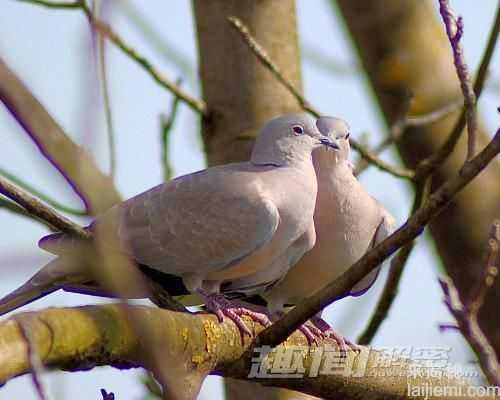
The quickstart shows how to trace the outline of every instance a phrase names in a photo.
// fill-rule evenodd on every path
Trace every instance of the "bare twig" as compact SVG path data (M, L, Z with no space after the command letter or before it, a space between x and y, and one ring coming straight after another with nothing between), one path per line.
M69 233L84 238L90 237L90 234L85 230L65 217L32 196L20 188L9 182L4 178L0 176L0 193L4 195L24 208L28 213L45 221L62 232Z
M9 211L20 216L30 219L30 220L38 222L46 227L51 231L57 231L58 229L48 222L27 212L24 208L18 205L14 202L10 200L4 198L0 196L0 209L8 210Z
M162 163L164 171L164 181L170 180L173 174L173 170L169 160L169 148L170 134L177 116L177 114L179 103L179 98L174 96L171 106L169 115L162 114L160 115L161 133L161 155ZM179 78L176 83L177 85L181 85L182 80Z
M458 323L458 328L462 334L466 339L478 357L479 362L484 373L490 383L496 386L500 385L500 371L496 356L495 351L486 338L481 330L477 320L477 316L472 316L464 307L460 299L458 292L451 279L443 277L439 279L445 297L445 304Z
M314 108L312 106L304 97L300 92L283 74L281 70L270 57L265 49L253 38L248 29L241 20L232 16L227 18L229 22L241 36L244 41L261 62L277 79L295 98L301 107L301 108L317 117L320 116L320 112Z
M459 99L461 100L451 102L436 110L422 115L411 117L413 116L408 116L405 120L404 127L414 127L425 126L437 122L453 113L463 106L463 100Z
M162 87L168 90L177 97L188 105L191 109L205 117L208 117L209 115L206 105L203 101L195 98L184 91L174 83L166 78L152 65L150 61L140 54L133 48L130 46L107 24L94 17L88 8L84 8L84 11L91 22L98 31L117 46L121 50L132 59L144 68L145 71Z
M25 326L25 324L22 319L23 318L14 317L18 327L21 335L24 340L26 346L27 358L30 367L32 382L38 396L39 400L47 400L47 398L43 384L41 380L41 376L44 371L44 367L41 361L39 356L34 348L34 342L32 338L32 333L29 326Z
M409 169L398 167L393 166L379 158L376 154L369 150L364 146L358 145L360 144L350 139L351 145L360 155L364 160L383 171L387 172L394 176L401 178L412 180L415 176L415 171ZM359 173L357 170L355 174Z
M263 47L256 41L242 21L235 17L228 17L229 22L241 36L244 41L259 60L293 96L297 101L303 110L317 117L321 116L321 113L310 104L301 93L283 74L281 70L271 58ZM414 172L403 168L394 167L379 158L368 149L355 140L351 138L350 142L353 148L365 159L380 169L397 177L409 179L413 178Z
M22 207L17 204L11 200L0 197L0 208L5 209L11 212L30 219L31 219L35 218L30 214ZM53 226L49 224L44 221L46 223L48 227L53 228Z
M0 175L6 178L28 192L39 198L56 209L63 212L74 215L79 216L88 216L87 211L75 209L64 205L55 200L39 191L29 184L25 182L11 173L0 167Z
M406 264L411 253L415 245L415 241L411 241L402 247L395 256L391 262L389 274L383 290L371 319L366 328L359 337L357 343L363 345L367 345L372 341L381 325L387 316L397 294L399 283ZM431 183L431 179L429 178L423 182L418 184L412 209L410 216L414 214L426 201L430 193Z
M453 113L463 106L463 100L452 102L434 111L418 116L406 116L396 121L390 129L389 135L377 145L373 148L372 153L377 157L386 149L391 145L398 142L406 131L408 127L416 127L425 126L437 122ZM356 176L362 173L370 164L364 158L357 163L355 170L355 174Z
M461 40L463 33L463 20L461 16L456 19L447 0L439 0L440 8L440 13L446 28L446 32L452 48L454 62L464 98L464 105L467 124L468 136L467 160L469 160L475 155L476 141L477 122L476 107L476 97L472 86L470 77L467 66L465 62Z
M467 304L467 307L471 313L477 314L482 306L483 305L485 296L488 291L493 285L498 273L500 260L498 259L500 247L500 220L495 220L492 225L489 237L487 249L487 254L485 262L485 266L483 279L480 280L470 300Z
M104 108L105 119L106 121L108 142L110 166L110 176L114 179L116 172L116 156L115 133L111 107L110 92L109 94L108 80L106 56L106 50L104 38L97 31L98 37L98 50L98 65L101 77L101 84Z
M116 4L117 8L126 16L132 27L136 29L138 33L142 35L150 46L159 54L160 54L165 62L172 64L181 71L183 76L188 78L189 81L194 83L197 77L194 65L190 59L183 50L180 43L171 43L164 33L156 28L154 23L147 18L141 5L129 0L122 0Z
M493 385L500 386L500 367L495 351L482 331L478 322L478 314L483 304L486 295L488 291L493 285L498 275L499 264L497 266L497 258L499 253L500 243L500 220L494 222L491 231L488 243L488 248L484 275L470 299L467 303L462 302L459 294L451 279L443 277L439 281L444 293L445 297L444 301L449 310L456 320L459 329L476 354L482 369L489 382Z
M430 196L423 206L402 226L390 236L367 253L336 280L328 285L311 297L307 298L279 320L260 334L257 341L258 345L266 344L274 346L284 341L294 330L337 298L345 293L382 262L399 248L413 240L422 233L426 225L446 207L453 197L477 176L500 151L500 128L494 136L493 140L475 157L468 163L469 167L463 170L462 174L444 184Z
M82 0L76 0L72 2L49 1L45 0L16 0L19 2L25 3L29 3L42 6L49 8L70 9L77 9L81 7Z
M463 109L449 136L443 145L439 150L423 160L420 161L416 169L416 179L432 174L448 157L453 151L461 135L466 123L466 118L465 111ZM500 7L498 7L494 23L491 29L486 47L483 54L474 84L474 91L476 99L479 99L483 89L485 81L487 77L487 73L497 43L500 30Z
M390 135L374 148L372 152L377 156L391 144L398 141L407 127L423 126L437 121L449 115L465 104L461 98L459 101L450 103L439 109L428 114L416 117L410 117L397 121L391 128ZM416 180L429 175L433 173L451 153L454 149L466 124L466 117L464 109L455 124L448 138L439 151L420 161L416 169ZM481 60L476 76L473 89L477 100L480 96L484 87L487 76L488 69L490 65L500 31L500 8L497 8L494 24L490 32L488 41ZM369 165L365 162L359 162L355 170L357 176Z
M176 85L165 77L154 67L150 61L125 42L108 24L95 17L87 5L84 0L78 0L72 3L53 3L41 0L17 0L27 3L55 8L80 9L84 12L90 22L98 32L109 40L114 44L123 52L142 67L160 86L168 90L181 100L187 104L191 109L205 117L209 117L209 112L204 102L190 95L181 89Z

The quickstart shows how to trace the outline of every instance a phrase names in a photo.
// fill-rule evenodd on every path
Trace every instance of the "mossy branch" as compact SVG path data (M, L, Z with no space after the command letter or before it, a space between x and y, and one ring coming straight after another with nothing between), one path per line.
M162 339L162 344L177 363L166 366L184 381L178 383L188 395L194 395L202 379L208 374L213 374L240 379L257 381L262 384L292 389L329 399L335 398L352 399L364 398L407 399L408 384L419 385L455 385L466 388L467 383L448 376L437 378L432 376L411 377L411 362L401 360L397 366L383 367L377 361L378 351L365 351L366 368L362 377L346 376L334 374L309 377L315 352L326 347L337 349L335 342L327 340L308 348L304 337L297 332L274 351L285 350L291 346L300 346L304 351L300 353L305 371L302 379L275 376L268 378L249 378L248 363L240 357L251 347L252 338L246 337L242 340L234 324L228 320L219 324L214 316L206 314L192 314L176 312L143 306L128 306L144 321L144 328L154 332L155 336ZM141 342L140 334L129 323L125 306L117 304L68 308L51 308L37 312L22 313L0 323L0 382L4 383L16 376L29 372L30 364L27 358L26 343L18 323L29 324L32 338L31 344L45 366L71 371L84 370L101 365L109 365L122 369L145 366L143 346L151 344ZM249 320L245 320L255 336L263 327ZM355 353L349 351L348 360L354 361Z

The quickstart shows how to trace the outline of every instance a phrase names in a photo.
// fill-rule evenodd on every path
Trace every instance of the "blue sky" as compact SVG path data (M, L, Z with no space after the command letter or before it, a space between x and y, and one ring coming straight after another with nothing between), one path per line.
M0 54L26 83L71 136L90 150L104 170L108 169L106 133L90 50L87 25L80 12L50 10L9 0L3 0L0 15ZM108 51L110 89L118 152L116 184L124 197L130 197L161 182L159 139L159 113L169 111L171 95L156 85L143 70L110 46ZM426 346L452 346L452 360L467 364L472 358L462 339L455 333L440 334L436 326L451 319L441 300L441 293L436 280L438 266L431 243L425 238L420 240L411 258L401 284L401 290L389 317L374 341L375 346L403 345ZM305 58L302 63L306 98L324 113L339 116L349 121L355 136L369 131L369 143L378 143L384 131L382 121L362 76L357 74L337 75L327 72ZM64 203L79 207L78 199L46 161L4 108L0 106L0 166L21 177L44 192L49 193ZM17 286L51 257L36 247L37 240L47 232L43 227L0 210L0 265L4 274L0 282L0 296ZM324 0L297 0L301 47L305 55L313 47L346 66L356 61L340 21ZM142 393L137 371L119 372L106 367L72 374L58 372L48 374L46 381L56 399L98 399L101 386L116 393L118 399L139 399ZM191 4L188 0L170 1L148 0L147 4L135 0L131 4L143 6L141 11L152 25L182 56L196 72L197 56ZM172 138L170 157L176 176L205 167L198 133L197 115L182 105ZM467 60L473 70L477 66L497 4L495 0L470 1L452 0L452 7L465 18L464 46ZM376 286L361 298L340 301L327 309L326 319L347 336L355 339L372 311L384 279L379 279ZM387 207L400 223L404 221L411 203L411 193L407 185L374 169L370 169L361 179L366 188ZM176 64L163 55L132 25L120 6L111 11L111 23L126 40L144 54L165 74L173 79L183 74ZM0 400L13 398L36 399L29 378L23 376L0 388ZM480 111L491 132L498 124L499 93L488 89L480 100ZM63 293L51 295L25 309L38 309L51 305L95 304L97 299ZM208 378L200 398L212 398L221 393L219 378ZM191 93L199 95L196 76L187 76L185 87ZM498 51L492 64L493 76L500 77ZM395 154L387 152L383 158L397 163Z

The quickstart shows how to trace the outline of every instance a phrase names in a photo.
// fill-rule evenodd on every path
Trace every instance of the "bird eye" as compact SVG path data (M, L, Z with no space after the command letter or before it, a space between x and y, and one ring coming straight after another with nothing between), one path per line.
M345 137L346 140L348 140L350 136L350 132L348 132Z
M296 134L303 134L304 132L304 131L303 127L299 125L296 125L292 127L293 132Z

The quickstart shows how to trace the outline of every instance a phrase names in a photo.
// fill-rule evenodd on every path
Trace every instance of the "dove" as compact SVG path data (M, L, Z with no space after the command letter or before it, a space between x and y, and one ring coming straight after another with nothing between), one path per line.
M315 119L305 114L291 114L275 118L267 123L256 140L250 161L213 167L174 179L116 205L98 217L87 229L92 231L95 223L115 222L118 226L118 236L132 259L156 271L181 278L188 291L201 296L208 311L215 313L221 321L225 316L234 321L242 333L250 333L239 315L246 314L256 317L251 311L232 306L220 291L229 282L234 289L245 291L247 287L264 289L280 280L300 257L313 247L316 238L313 218L317 192L317 183L311 152L320 147L338 148L337 141L321 133ZM80 266L62 256L51 262L20 288L0 300L0 315L10 311L58 289L82 283L89 279ZM65 243L74 240L61 233L42 238L40 247L59 255L63 254ZM240 279L246 287L239 288L232 283Z
M314 247L308 252L274 285L267 288L260 296L264 299L271 314L281 314L287 306L297 305L305 298L313 295L329 283L333 281L343 273L369 250L387 237L394 229L395 219L378 201L368 194L354 175L349 158L350 148L349 141L350 127L343 119L332 117L320 117L315 123L322 134L329 137L336 145L313 150L313 162L317 177L318 189L314 218L316 241ZM300 328L310 343L320 334L332 337L343 347L344 343L351 344L339 335L318 315L311 320L314 326L304 325ZM370 288L377 278L380 266L365 277L341 297L362 295ZM251 284L250 280L245 282L246 278L241 278L233 283L235 291ZM259 279L266 280L267 271L263 270Z

